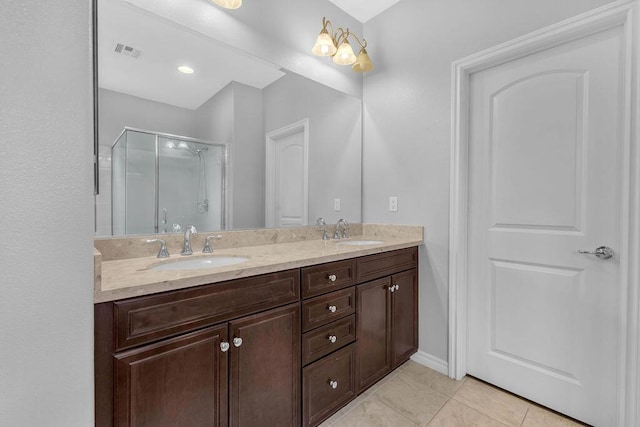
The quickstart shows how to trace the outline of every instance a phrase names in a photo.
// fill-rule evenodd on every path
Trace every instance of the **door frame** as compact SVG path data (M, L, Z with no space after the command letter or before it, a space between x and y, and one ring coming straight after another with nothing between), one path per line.
M468 261L468 231L469 107L470 78L472 74L585 36L616 27L622 27L622 92L624 96L622 109L623 149L623 173L621 212L620 280L619 303L620 302L617 388L618 414L618 426L637 425L640 420L640 266L640 184L640 75L640 0L620 0L461 59L452 63L452 111L450 180L449 327L448 369L450 377L460 379L466 375L466 364Z
M301 226L308 226L309 172L309 118L305 118L299 121L270 132L266 134L265 165L265 227L275 227L275 183L273 173L275 166L274 161L275 145L277 141L296 133L303 132L303 144L304 150L303 169L303 222Z

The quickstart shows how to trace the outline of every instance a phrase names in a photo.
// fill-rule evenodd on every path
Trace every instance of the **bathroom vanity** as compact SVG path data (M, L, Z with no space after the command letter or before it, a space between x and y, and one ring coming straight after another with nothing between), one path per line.
M302 241L222 249L217 253L231 256L243 254L250 262L211 271L158 272L138 267L158 264L156 259L148 257L103 261L96 277L101 283L96 289L95 326L96 426L316 426L405 361L417 350L418 290L418 247L422 242L422 228L419 235L375 234L381 243L349 246L333 241ZM111 267L120 271L123 286L104 282L105 274L113 280ZM149 283L131 287L127 280L143 274ZM161 286L176 287L165 291L156 291Z

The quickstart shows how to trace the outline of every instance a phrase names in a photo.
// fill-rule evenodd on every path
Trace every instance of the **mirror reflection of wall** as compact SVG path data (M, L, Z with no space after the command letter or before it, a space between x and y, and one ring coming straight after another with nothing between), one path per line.
M120 0L99 0L99 67L98 80L100 168L101 193L96 199L97 235L110 235L113 228L114 235L148 233L147 229L116 227L113 221L124 214L116 198L111 195L111 173L117 174L111 147L126 127L176 135L228 145L228 160L225 187L227 198L218 220L204 225L205 231L265 227L265 205L266 137L269 133L305 119L309 122L308 203L304 224L314 224L316 218L322 216L330 222L343 217L354 223L361 220L361 142L362 104L360 100L222 44L217 41ZM185 161L185 175L191 178L166 175L160 186L171 192L196 194L197 189L182 190L178 182L190 182L197 187L193 171L196 166ZM182 209L151 204L154 215L162 220L164 209L168 209L169 222L183 225L196 221L186 215L171 219L171 215ZM191 57L194 74L186 75L177 71L177 64ZM340 211L334 211L334 199L340 199ZM184 203L194 204L198 201L192 197ZM208 188L217 188L216 184L208 181ZM153 199L151 194L139 199ZM129 46L131 54L123 54ZM160 223L158 232L165 231Z

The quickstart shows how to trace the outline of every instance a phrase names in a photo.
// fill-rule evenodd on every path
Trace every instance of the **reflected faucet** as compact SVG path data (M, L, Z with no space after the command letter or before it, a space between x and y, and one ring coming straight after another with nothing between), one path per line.
M344 238L348 238L348 229L349 225L347 221L343 219L339 219L335 226L333 239L337 239ZM341 235L340 231L341 225L343 230Z
M193 251L191 245L191 238L192 234L197 234L197 232L196 228L192 225L187 225L185 228L184 243L183 250L180 254L184 256L187 255L192 255Z
M322 240L329 240L329 234L328 236L326 221L321 217L320 216L317 220L317 224L322 232L323 230L323 235Z

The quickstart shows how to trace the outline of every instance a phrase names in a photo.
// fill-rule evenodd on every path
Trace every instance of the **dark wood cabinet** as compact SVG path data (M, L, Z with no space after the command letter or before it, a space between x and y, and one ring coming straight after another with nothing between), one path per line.
M417 350L418 346L418 286L417 269L412 269L392 276L392 284L395 288L391 298L391 353L392 366L396 367L408 360Z
M299 269L119 301L97 304L95 308L95 358L96 426L180 426L199 427L272 425L296 427L300 425L300 353L300 274Z
M220 343L227 340L227 325L225 324L116 354L114 358L115 374L115 425L120 426L158 427L201 426L223 427L227 425L227 356L220 348Z
M232 321L229 325L231 349L229 378L230 386L230 425L234 427L275 426L300 426L300 306L296 304Z
M356 397L356 390L354 378L355 353L354 345L350 345L304 368L303 373L303 427L309 427L316 426L351 400Z
M408 248L345 260L95 305L95 375L96 427L158 426L231 427L275 426L280 427L316 426L409 358L418 348L418 316L417 248Z
M395 273L356 286L357 311L356 309L357 325L356 331L357 341L356 380L359 394L365 390L398 366L406 361L418 350L418 291L417 268L417 250L413 248L409 250L403 250L360 258L357 265L358 277L377 277L386 273ZM394 255L399 262L393 263Z

